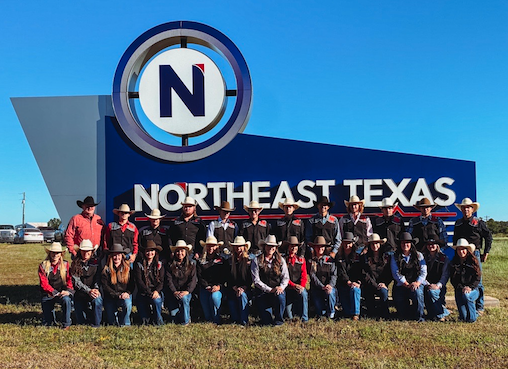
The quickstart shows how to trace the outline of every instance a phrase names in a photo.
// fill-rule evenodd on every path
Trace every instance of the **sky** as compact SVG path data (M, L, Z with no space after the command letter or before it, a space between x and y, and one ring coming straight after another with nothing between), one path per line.
M482 2L475 0L440 0L418 1L399 0L251 1L130 1L42 1L28 0L21 2L4 2L0 15L0 154L0 224L20 224L22 215L22 192L26 194L26 221L44 222L58 215L10 101L10 97L101 95L111 94L113 76L119 59L131 42L148 29L165 22L183 20L202 22L223 32L239 47L249 67L253 84L254 98L251 118L244 132L259 135L476 161L477 198L481 205L478 216L508 221L508 172L505 168L508 158L508 2L501 0Z

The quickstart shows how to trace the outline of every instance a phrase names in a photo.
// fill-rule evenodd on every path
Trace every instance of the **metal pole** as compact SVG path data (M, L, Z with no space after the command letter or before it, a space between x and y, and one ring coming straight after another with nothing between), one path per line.
M25 192L23 192L22 209L22 227L25 228Z

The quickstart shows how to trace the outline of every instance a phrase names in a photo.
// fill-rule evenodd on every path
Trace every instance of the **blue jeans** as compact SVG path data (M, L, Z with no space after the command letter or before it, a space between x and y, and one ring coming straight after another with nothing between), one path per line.
M461 289L455 289L455 298L457 306L459 313L459 319L468 322L475 322L477 318L477 309L476 307L477 301L480 295L479 288L474 289L469 293L464 294Z
M88 296L79 295L76 293L74 297L74 306L77 324L90 324L94 327L99 327L101 323L102 319L103 298L100 296L94 299Z
M480 270L482 273L479 285L478 286L479 297L476 301L476 310L479 311L483 311L484 309L484 294L483 277L482 264L480 254L480 250L476 249L474 253L474 255L477 259L480 267Z
M451 313L446 309L445 304L446 286L444 286L440 289L434 290L430 290L429 286L425 286L424 292L424 296L425 306L427 310L427 315L428 319L433 319L435 318L440 319L447 316Z
M272 293L264 293L259 290L256 290L256 302L261 320L261 324L266 325L274 324L277 325L282 325L284 321L283 320L283 316L285 308L286 302L286 296L285 291L279 295ZM272 316L272 311L275 318L275 320Z
M109 325L129 326L131 325L130 318L132 307L132 295L127 299L115 299L104 297L104 306L108 322ZM118 308L122 308L120 312L118 312Z
M333 319L335 315L335 309L337 292L336 288L332 288L331 294L327 294L325 291L318 288L311 288L311 299L315 307L317 316L325 316L329 318Z
M52 297L46 295L42 297L41 302L43 314L43 324L50 327L54 322L54 307L57 302L61 305L63 315L62 320L63 327L67 327L71 325L71 312L72 300L71 295L66 296Z
M238 324L245 325L248 323L250 293L244 292L238 297L233 289L228 289L228 304L233 322Z
M162 316L163 295L161 291L159 298L153 299L149 296L138 295L137 300L137 305L139 314L143 325L147 325L151 322L156 325L162 325L164 324Z
M344 316L349 317L356 316L360 315L361 289L359 287L355 287L351 288L346 286L346 287L340 286L342 287L338 287L339 298L343 309Z
M192 294L188 294L182 297L182 299L178 299L170 292L167 293L166 304L168 309L170 313L170 318L173 323L177 323L185 325L190 323L190 303L192 298Z
M397 310L397 314L403 319L419 320L423 320L424 310L424 302L423 285L420 285L419 288L414 291L408 288L401 286L393 286L393 297L395 305Z
M370 316L379 316L384 318L388 318L389 316L388 293L388 289L382 288L378 289L374 287L367 285L363 285L361 288L367 310L367 314ZM379 300L374 299L379 296Z
M222 293L220 290L213 293L201 287L199 293L199 297L203 311L204 315L206 321L212 322L216 324L220 324L220 311L222 300Z
M300 316L302 321L304 322L308 321L308 294L306 289L302 289L301 293L294 289L286 288L286 314L289 319L293 319L293 311L296 316Z

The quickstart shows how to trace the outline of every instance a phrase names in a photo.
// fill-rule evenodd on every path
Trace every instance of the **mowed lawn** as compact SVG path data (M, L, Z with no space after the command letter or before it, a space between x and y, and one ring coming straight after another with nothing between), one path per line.
M42 327L38 285L37 268L45 253L42 245L20 245L0 244L0 368L177 368L214 367L262 368L275 367L298 368L403 368L411 367L440 368L508 368L508 239L496 239L488 261L484 266L484 280L487 294L500 299L500 308L491 308L474 324L458 323L456 310L452 311L451 320L444 323L432 322L422 323L363 319L357 322L348 320L332 321L311 321L305 325L297 322L290 322L281 327L260 327L255 325L245 328L227 324L217 327L211 324L197 323L184 327L169 324L160 328L134 326L125 328L105 327L97 329L81 326L72 326L70 331L65 332L60 329Z

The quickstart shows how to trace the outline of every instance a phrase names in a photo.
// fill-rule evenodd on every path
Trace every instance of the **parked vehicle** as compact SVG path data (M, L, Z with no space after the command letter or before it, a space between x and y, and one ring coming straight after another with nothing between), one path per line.
M16 233L15 229L13 225L0 225L0 242L14 242L14 238Z
M45 242L50 243L54 241L55 239L55 232L56 230L50 227L39 227L39 228L43 234L44 240Z
M54 236L54 240L55 242L59 242L63 245L65 245L64 237L65 235L65 229L60 228L56 230L55 229Z
M14 243L43 243L44 241L44 237L42 232L37 228L23 228L18 231L18 232L14 238Z

